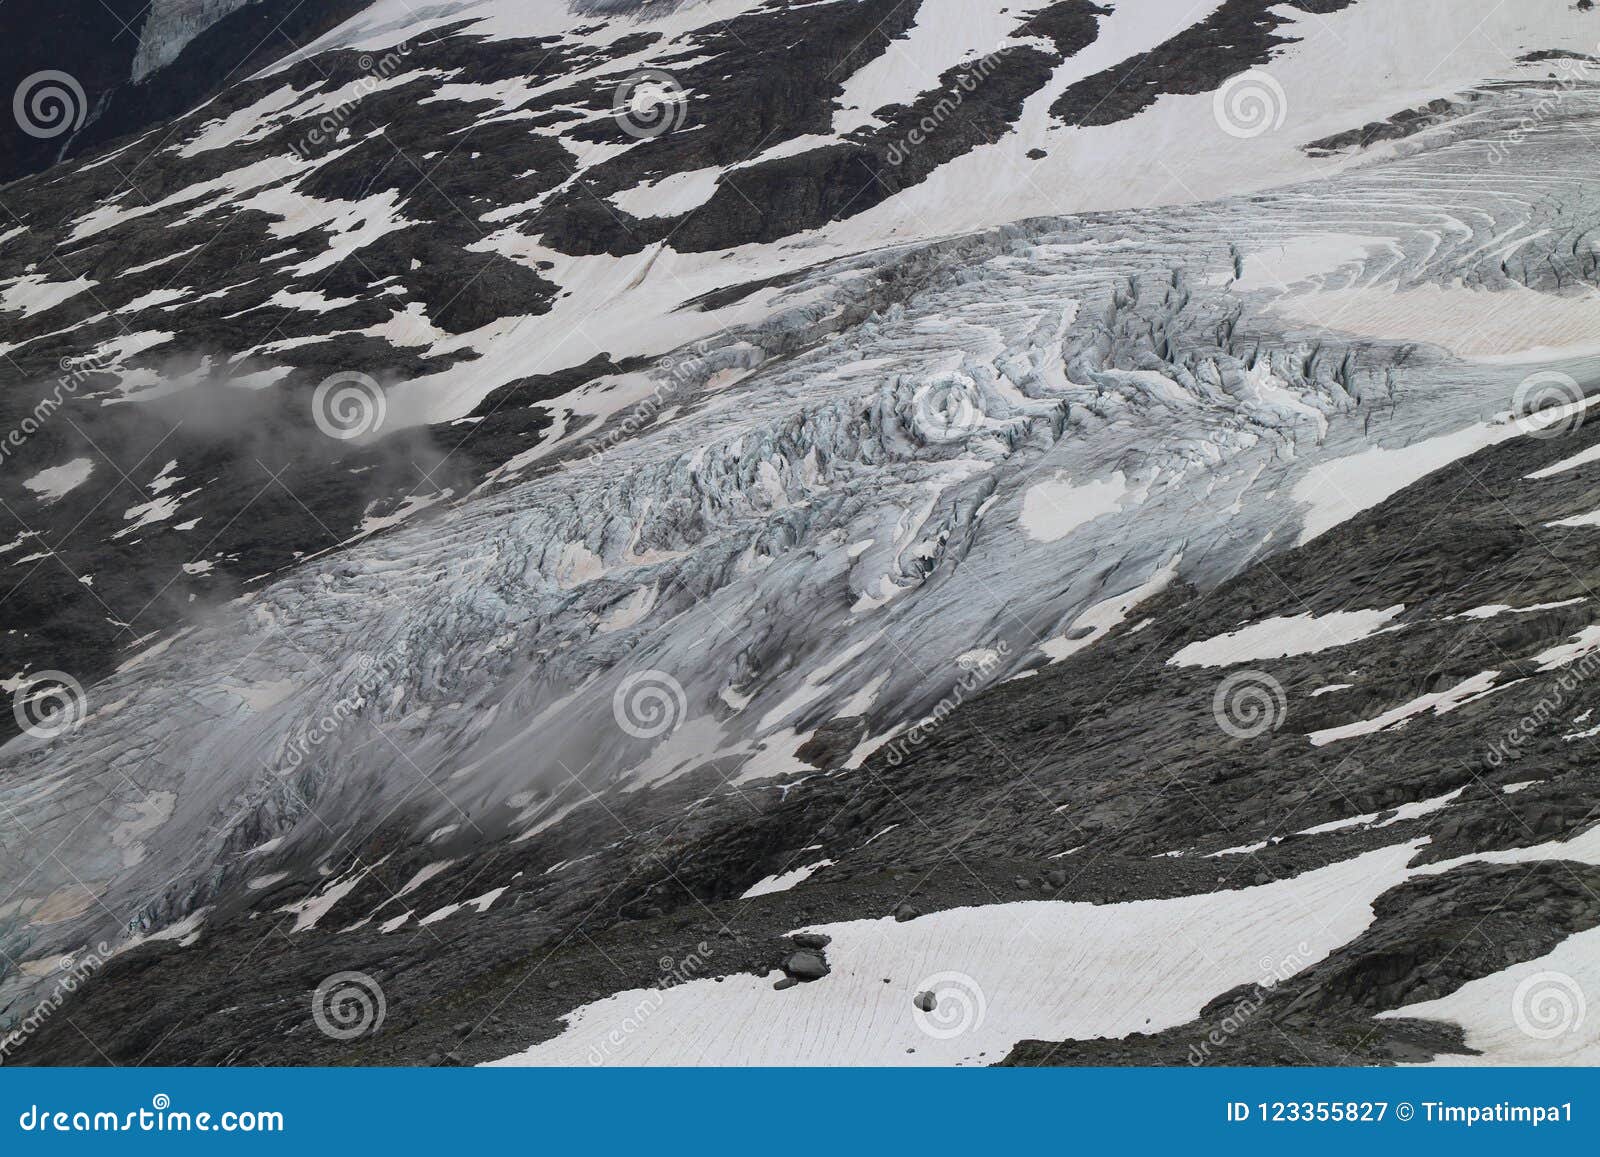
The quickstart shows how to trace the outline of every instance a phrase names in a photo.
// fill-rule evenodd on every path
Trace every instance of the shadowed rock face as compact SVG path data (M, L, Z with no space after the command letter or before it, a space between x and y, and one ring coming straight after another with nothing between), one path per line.
M289 0L110 0L62 0L58 3L24 0L9 15L29 35L9 38L0 49L0 90L13 97L27 79L43 71L68 73L83 95L71 98L76 129L39 136L15 130L12 116L0 138L0 182L11 181L65 159L90 154L111 141L183 115L233 81L275 61L366 6L365 0L338 0L302 5ZM43 121L52 131L57 123L53 114Z
M225 87L207 107L7 189L22 227L0 241L9 372L0 418L29 436L7 450L1 478L8 667L67 672L86 685L87 715L71 730L35 725L1 748L0 1017L25 1017L66 955L108 946L66 1023L48 1022L19 1046L21 1060L418 1061L433 1056L574 1063L636 989L661 997L662 1018L605 1061L1088 1063L1245 1061L1393 1062L1482 1047L1468 1008L1409 1012L1546 956L1595 925L1585 681L1593 627L1585 517L1599 501L1586 458L1595 430L1570 416L1600 372L1581 342L1593 277L1592 78L1525 61L1395 134L1308 117L1272 156L1328 168L1264 192L1030 219L950 230L930 197L975 158L1028 156L1191 100L1226 149L1211 90L1246 67L1295 68L1283 12L1231 2L1136 53L1115 8L1071 1L998 14L993 37L952 56L925 4L584 5L578 16L465 5L404 28L342 24L309 57ZM354 969L373 975L391 1009L381 1035L345 1042L316 1032L307 1001L324 976ZM650 137L616 103L621 81L648 67L674 77L693 120ZM913 1034L974 1000L920 965L937 948L997 1011L974 1037L936 1046ZM787 999L813 1001L815 1035L785 1036ZM364 428L338 438L330 381ZM235 11L190 45L269 9ZM1299 4L1330 20L1362 6Z

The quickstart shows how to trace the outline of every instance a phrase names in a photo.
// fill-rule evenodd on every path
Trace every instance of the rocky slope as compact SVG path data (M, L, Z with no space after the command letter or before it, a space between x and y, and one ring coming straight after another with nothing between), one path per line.
M18 734L4 749L0 1003L21 1031L7 1059L140 1062L509 1060L530 1063L1371 1063L1481 1053L1490 1060L1581 1060L1589 1037L1519 1029L1592 982L1581 940L1596 921L1588 775L1593 427L1582 422L1595 367L1592 132L1600 64L1577 47L1597 26L1567 8L1486 19L1515 56L1458 61L1423 3L1380 12L1369 3L981 6L711 2L685 5L469 6L422 19L381 3L160 131L8 187L4 420L28 432L3 463ZM1354 72L1425 60L1449 99L1394 74L1373 108L1305 98L1339 83L1340 36L1373 44ZM61 1011L34 1011L92 959Z

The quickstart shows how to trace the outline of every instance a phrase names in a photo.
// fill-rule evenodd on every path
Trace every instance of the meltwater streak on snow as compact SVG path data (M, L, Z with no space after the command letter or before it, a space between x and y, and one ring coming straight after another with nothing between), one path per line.
M902 923L886 918L816 926L833 939L826 951L830 974L817 981L777 992L773 974L695 980L669 989L625 991L572 1012L561 1035L501 1061L500 1065L807 1065L945 1065L995 1062L1021 1039L1089 1039L1159 1031L1192 1020L1210 999L1242 983L1265 983L1314 963L1360 934L1373 921L1372 901L1405 878L1405 865L1421 843L1391 847L1270 885L1171 899L1109 904L1027 901L941 911ZM939 989L940 973L971 979L952 982L932 1022L960 1028L947 1034L925 1032L912 1001L925 988ZM653 1010L616 1044L616 1027L649 1000Z

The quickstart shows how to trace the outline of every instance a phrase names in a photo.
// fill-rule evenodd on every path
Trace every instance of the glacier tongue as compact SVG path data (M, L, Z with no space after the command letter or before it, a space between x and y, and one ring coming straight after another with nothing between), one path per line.
M139 44L131 69L131 80L138 82L175 60L189 42L231 12L246 6L254 0L157 0L150 7L145 21L139 32Z

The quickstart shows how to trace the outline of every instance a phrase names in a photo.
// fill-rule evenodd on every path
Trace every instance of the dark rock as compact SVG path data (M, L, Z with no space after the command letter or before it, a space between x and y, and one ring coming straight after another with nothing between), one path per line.
M859 716L849 716L830 721L819 726L811 738L795 750L796 757L814 767L824 770L837 767L844 763L866 733L868 720Z
M782 967L787 975L799 981L814 981L828 974L830 970L823 955L819 951L802 950L791 953L785 960Z

